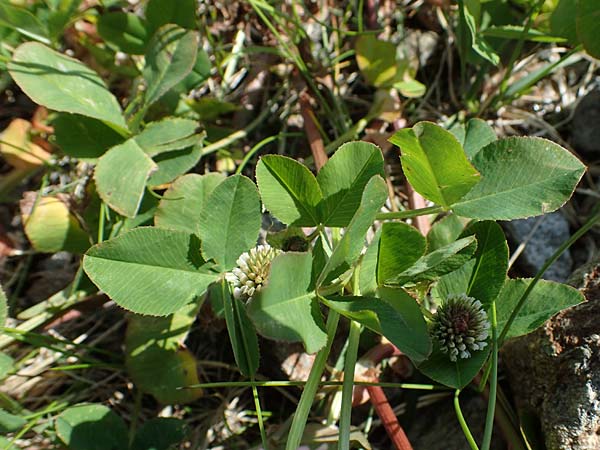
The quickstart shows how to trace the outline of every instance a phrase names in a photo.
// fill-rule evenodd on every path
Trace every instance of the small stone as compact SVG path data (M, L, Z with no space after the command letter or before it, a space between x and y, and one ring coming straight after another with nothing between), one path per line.
M570 238L570 229L568 220L558 211L543 216L501 223L507 232L511 241L517 246L522 243L526 244L524 250L517 260L516 265L524 271L526 276L534 276L540 269L548 258L566 241ZM558 260L549 267L542 278L548 280L563 282L571 275L573 262L571 254L568 249L560 256ZM529 236L534 228L533 235Z

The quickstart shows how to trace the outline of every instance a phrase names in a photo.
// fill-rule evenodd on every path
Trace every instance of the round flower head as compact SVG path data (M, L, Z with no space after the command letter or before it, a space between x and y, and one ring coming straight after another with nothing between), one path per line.
M259 291L266 283L270 270L271 261L280 253L280 250L271 247L267 244L260 245L241 255L236 262L238 266L230 272L226 273L226 278L233 288L233 294L235 298L246 301L251 299L255 293Z
M486 339L488 338L490 326L487 315L480 301L463 294L450 294L443 304L439 306L432 324L432 333L439 343L441 351L448 354L451 361L455 362L459 358L467 359L471 356L470 352L483 349L487 344Z

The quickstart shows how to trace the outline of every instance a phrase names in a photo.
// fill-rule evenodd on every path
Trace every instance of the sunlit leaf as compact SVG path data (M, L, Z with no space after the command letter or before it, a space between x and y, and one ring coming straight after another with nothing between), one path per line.
M217 274L210 271L200 254L200 241L196 237L185 232L148 227L141 227L90 248L84 257L83 268L93 282L123 308L141 314L161 316L172 314L205 292L209 284L217 278Z
M97 73L79 61L75 59L55 51L42 44L33 42L28 42L21 45L14 51L12 60L8 65L9 72L21 89L35 102L54 110L79 114L105 121L125 133L127 129L119 104Z

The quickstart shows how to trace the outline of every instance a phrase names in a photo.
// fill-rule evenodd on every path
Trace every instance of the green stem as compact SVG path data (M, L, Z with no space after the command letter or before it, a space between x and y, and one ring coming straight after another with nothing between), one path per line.
M217 382L193 384L178 389L217 388L250 387L254 386L261 387L302 387L306 385L307 381L271 380L269 381L247 381L239 381ZM384 388L394 388L412 390L441 391L446 391L451 389L441 385L426 384L406 383L380 382L375 382L355 381L353 385L360 386L378 386ZM319 387L326 387L343 386L343 381L324 381L319 383Z
M492 358L490 386L489 393L488 406L482 446L482 450L489 450L491 443L494 421L496 402L498 379L497 380L498 364L497 325L496 306L494 301L491 306L491 317L492 339Z
M244 168L253 156L261 149L265 146L274 141L281 138L288 137L293 137L302 136L302 133L278 133L280 134L270 136L264 139L258 143L247 153L242 161L236 170L235 174L240 174Z
M600 217L600 210L592 215L585 224L557 249L553 255L549 258L547 260L535 276L519 300L506 323L498 339L498 347L501 347L512 324L523 306L529 295L532 291L545 272L562 254L566 250L582 236L593 227L593 226Z
M533 6L527 17L527 21L520 36L516 46L515 46L510 58L507 68L505 72L499 88L498 98L503 98L508 86L508 81L511 75L518 56L520 55L528 33L540 9L546 0L540 0L537 4Z
M262 411L260 403L260 399L258 395L258 391L256 385L253 385L252 388L254 402L257 415L258 423L259 428L261 437L262 445L264 450L269 450L268 442L263 420Z
M474 450L479 450L479 449L467 424L462 413L459 401L459 396L461 391L457 389L455 392L454 400L454 404L456 415L462 430L468 442L471 449Z
M361 327L359 323L351 321L344 367L344 376L342 392L341 411L339 426L339 441L338 450L350 450L350 434L354 379L355 370L359 341L360 341Z
M276 94L270 102L266 105L258 116L243 129L234 132L224 138L202 148L202 156L205 156L226 147L235 142L246 137L272 113L271 108L279 94Z
M444 211L444 208L440 206L432 206L428 207L419 209L409 210L394 212L384 213L380 213L376 215L376 220L380 220L403 219L419 216L439 213Z
M320 350L315 359L295 414L293 418L286 446L286 450L295 450L299 447L310 411L320 383L319 384L328 357L339 320L340 314L330 309L326 324L327 338L327 342L324 348Z
M98 230L98 234L97 241L100 245L104 240L105 215L105 206L104 202L101 202L100 205Z

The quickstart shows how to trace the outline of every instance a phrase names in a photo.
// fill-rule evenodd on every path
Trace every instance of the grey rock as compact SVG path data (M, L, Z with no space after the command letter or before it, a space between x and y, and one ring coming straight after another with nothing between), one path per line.
M597 159L600 155L600 90L594 90L587 94L577 105L574 112L572 123L572 143L574 148L578 151L593 159Z
M600 264L584 274L582 289L587 301L558 314L534 333L507 342L503 348L502 355L508 371L509 379L518 407L538 417L547 450L600 450L600 320Z
M526 242L525 249L517 261L517 265L529 276L534 276L548 259L570 236L569 222L559 211L542 216L501 223L509 235L509 239L517 246L522 243ZM571 274L573 261L570 253L567 249L559 258L544 274L543 279L562 282L566 281ZM538 225L530 239L530 232Z

